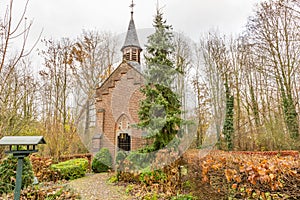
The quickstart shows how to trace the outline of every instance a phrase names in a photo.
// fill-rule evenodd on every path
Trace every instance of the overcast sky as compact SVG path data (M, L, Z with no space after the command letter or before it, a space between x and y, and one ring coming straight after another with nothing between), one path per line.
M50 38L59 39L63 37L69 37L73 38L81 34L82 29L89 29L103 31L109 31L115 34L124 33L127 29L130 17L130 8L131 0L37 0L29 0L28 10L26 15L29 20L33 20L32 37L36 37L43 28L43 37ZM214 28L218 28L222 33L229 34L235 34L241 32L245 25L249 16L253 14L254 5L263 0L160 0L159 5L163 8L163 12L168 24L172 25L175 31L182 32L196 42L202 33ZM157 0L134 0L135 5L134 10L134 18L137 29L152 28L153 17L156 11ZM14 12L19 13L24 4L25 0L14 0L15 9ZM8 0L0 0L0 12L2 17L4 3L7 4Z

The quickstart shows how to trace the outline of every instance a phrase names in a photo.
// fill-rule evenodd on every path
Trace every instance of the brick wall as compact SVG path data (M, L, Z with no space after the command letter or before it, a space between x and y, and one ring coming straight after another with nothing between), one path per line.
M111 75L102 85L96 92L96 96L97 102L96 101L97 119L97 128L96 132L99 134L101 131L102 135L100 144L100 148L107 147L110 151L114 159L117 146L117 130L118 126L117 121L122 115L126 115L130 124L134 124L138 122L138 118L139 102L143 97L140 91L140 87L142 87L144 79L140 73L132 67L126 63L122 63ZM135 129L131 127L128 131L131 136L131 151L141 147L144 141L141 138L141 131Z

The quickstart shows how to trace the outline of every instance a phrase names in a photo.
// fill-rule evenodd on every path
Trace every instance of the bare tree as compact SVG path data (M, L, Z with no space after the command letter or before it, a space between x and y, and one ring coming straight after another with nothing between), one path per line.
M30 61L25 59L31 52L35 45L35 44L29 49L27 43L30 31L32 25L32 21L28 22L25 16L27 8L28 1L25 1L24 8L19 18L13 18L14 14L14 1L10 0L2 16L0 16L0 92L0 134L13 135L24 133L26 127L30 127L29 122L31 122L34 118L33 114L34 110L33 106L34 102L36 87L36 83L32 75L33 74L27 70L31 67ZM19 46L18 49L15 44L18 42Z
M25 16L28 4L28 0L26 2L20 18L16 20L13 19L13 7L14 1L10 0L4 16L0 17L1 21L0 22L0 78L2 84L0 86L0 96L5 86L6 81L8 80L11 73L17 65L21 60L23 58L29 55L35 45L33 45L30 49L26 50L26 46L32 24L32 21L28 22ZM12 49L13 43L14 41L21 39L21 42L19 50Z
M203 39L200 43L200 47L202 51L205 70L209 90L209 94L211 99L212 110L212 114L214 118L213 122L214 121L216 128L218 147L220 148L221 143L221 139L222 127L224 122L225 108L225 90L224 86L225 82L224 75L224 70L226 71L227 64L221 62L227 61L222 58L225 54L224 49L222 42L219 37L216 33L209 33L207 38Z
M76 87L76 94L73 94L75 106L76 123L82 136L86 143L91 142L91 137L94 133L95 124L95 102L94 100L96 88L109 76L113 69L112 68L116 54L116 48L117 42L111 33L100 33L96 31L88 31L84 30L73 46L72 53L74 66L73 71Z
M299 20L296 16L295 12L286 5L291 5L291 0L277 0L275 1L265 2L260 5L254 17L248 23L249 38L251 39L252 47L256 53L265 60L263 70L269 74L268 79L273 81L277 86L277 90L280 95L281 107L284 117L285 124L288 132L292 138L296 139L299 135L299 122L298 112L296 108L298 101L295 97L296 91L293 82L298 75L299 50Z
M73 75L72 71L73 63L71 51L73 46L73 42L65 38L60 41L50 40L43 40L46 49L41 51L40 54L44 59L45 69L40 71L43 83L41 91L41 95L43 98L43 112L44 112L42 120L44 124L44 134L48 141L48 153L52 156L59 156L62 154L69 153L71 148L73 147L70 143L75 141L79 143L74 121L74 117L71 113L69 108L70 106L71 95L74 87Z
M177 71L178 71L176 79L176 90L180 97L183 110L186 110L186 95L185 93L187 89L189 82L189 74L191 66L192 58L193 54L191 48L191 41L181 33L182 34L176 34L174 38L173 39L175 49L174 52L174 58Z

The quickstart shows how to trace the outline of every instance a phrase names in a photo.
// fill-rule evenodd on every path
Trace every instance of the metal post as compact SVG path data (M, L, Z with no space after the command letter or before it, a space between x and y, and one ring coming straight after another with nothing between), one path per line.
M22 183L22 174L23 168L24 156L18 156L17 169L16 180L16 184L14 194L14 200L20 200L20 195Z

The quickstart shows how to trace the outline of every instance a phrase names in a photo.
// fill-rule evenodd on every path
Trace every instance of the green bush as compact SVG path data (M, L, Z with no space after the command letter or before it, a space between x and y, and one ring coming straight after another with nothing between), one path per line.
M125 159L128 155L129 154L125 151L121 151L123 150L119 151L118 150L116 157L116 163L118 164L122 164Z
M192 196L193 195L185 194L177 194L177 196L172 197L171 200L193 200L197 198Z
M139 180L144 184L148 186L157 183L162 183L167 179L167 175L162 171L160 170L144 170L139 176Z
M78 158L80 159L74 159L63 162L59 162L61 163L51 165L51 169L58 172L60 174L60 178L62 179L69 180L73 180L84 176L88 168L88 160L87 160L83 158Z
M121 150L122 151L118 151L116 157L116 164L115 166L117 171L119 172L124 170L125 164L124 166L124 161L128 155L128 152Z
M9 193L13 191L15 187L17 166L17 160L19 160L11 155L5 158L2 161L0 165L0 194L7 193ZM26 188L28 186L32 184L34 175L31 164L28 158L25 158L24 160L22 178L22 188Z
M141 171L150 166L153 161L154 155L154 153L148 154L150 153L142 153L138 151L134 151L130 152L128 156L127 156L125 160L127 160L131 165L132 166L127 166L130 170L134 170Z
M92 164L92 168L93 172L97 173L106 172L110 169L112 168L112 157L108 149L107 148L103 148L97 153L93 159Z

